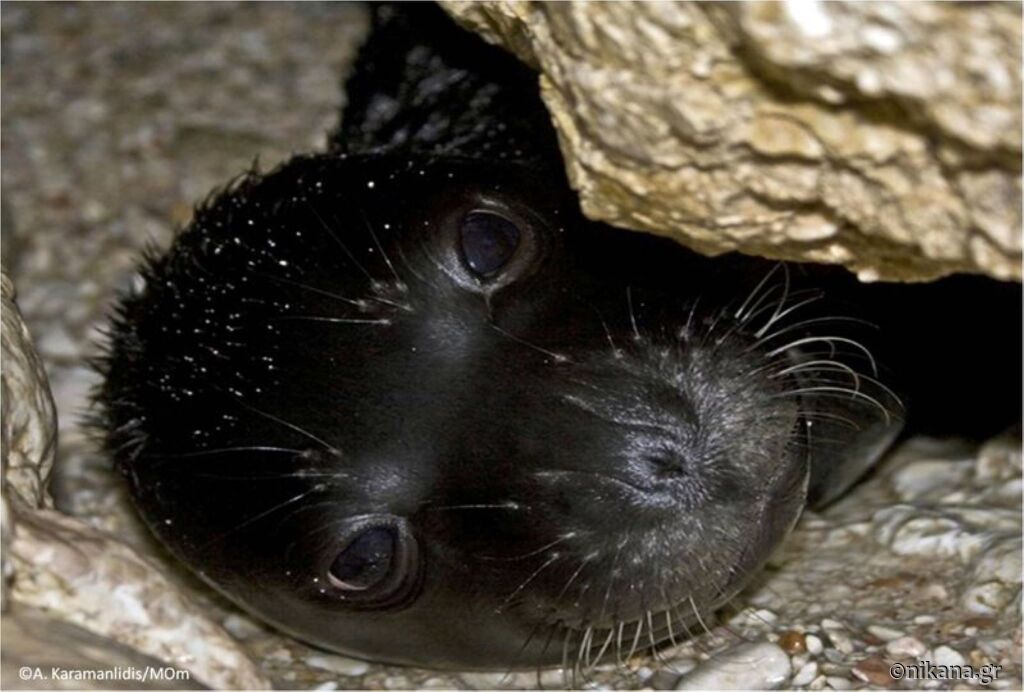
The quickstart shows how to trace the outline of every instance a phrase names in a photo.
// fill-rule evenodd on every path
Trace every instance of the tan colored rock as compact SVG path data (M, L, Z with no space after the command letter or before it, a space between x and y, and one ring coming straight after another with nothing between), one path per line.
M56 413L46 374L16 305L14 287L5 270L0 269L0 320L0 357L2 364L0 379L0 440L6 492L29 508L53 506L46 486L53 466L57 440Z
M127 689L199 689L202 683L191 679L187 673L69 623L49 616L33 608L21 607L2 618L3 647L0 657L0 685L5 689L74 690L93 689L104 690Z
M774 258L844 264L863 279L922 280L964 270L1017 281L1021 276L1021 16L1019 4L806 2L670 3L542 3L523 0L488 2L447 0L442 3L453 17L541 70L540 91L556 127L570 178L587 216L620 226L671 236L696 250L713 255L732 250Z
M38 510L17 515L13 541L6 548L16 570L10 593L14 608L28 605L190 673L193 679L214 688L270 689L270 683L236 643L219 625L215 623L187 596L181 593L170 579L125 544L55 510Z
M3 535L3 610L5 638L10 633L19 648L13 652L5 647L2 676L5 686L34 687L48 681L31 679L10 685L17 661L32 661L48 670L55 662L109 664L157 659L189 673L189 680L172 682L172 686L203 684L218 688L270 688L270 683L234 640L166 576L126 544L52 508L53 503L47 487L55 456L57 419L46 375L14 302L14 288L6 273L0 273L2 296L2 450L3 492L0 496L0 529ZM124 681L110 679L100 686L112 689ZM127 687L140 688L145 681L131 679ZM75 625L96 635L76 634ZM51 688L62 688L61 681L48 680ZM81 656L66 647L82 645ZM72 680L72 687L96 686Z

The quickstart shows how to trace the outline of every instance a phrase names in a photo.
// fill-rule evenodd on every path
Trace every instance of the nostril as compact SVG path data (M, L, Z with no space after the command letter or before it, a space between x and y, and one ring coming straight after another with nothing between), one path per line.
M667 479L683 475L685 467L681 459L673 455L662 453L652 453L643 455L642 459L650 475L657 479Z

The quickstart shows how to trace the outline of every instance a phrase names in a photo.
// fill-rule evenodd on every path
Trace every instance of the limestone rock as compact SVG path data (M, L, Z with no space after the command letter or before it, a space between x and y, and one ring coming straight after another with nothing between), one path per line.
M3 605L5 630L20 647L4 658L3 677L6 685L18 661L48 670L57 662L104 665L153 657L188 672L198 684L255 689L269 687L269 682L230 637L158 570L122 542L55 510L47 487L55 456L57 420L47 378L14 301L14 286L5 273L0 274L2 293L2 443L3 493L0 497L0 527L3 533ZM25 687L46 683L59 689L64 681L27 679L8 686ZM135 689L147 681L107 679L102 686L110 689L124 682ZM75 655L76 641L89 654L85 658ZM73 624L89 630L94 635L75 634ZM81 688L88 680L70 680L71 686Z
M46 485L53 466L57 437L56 413L45 371L32 343L31 337L14 302L15 293L13 284L3 269L0 273L0 291L2 295L2 327L0 335L2 365L0 407L0 441L2 445L3 471L7 492L27 507L53 506Z
M773 258L843 264L865 279L922 280L964 270L1019 281L1021 274L1021 16L1019 4L804 2L758 3L543 3L520 0L481 2L449 0L442 4L458 20L541 70L540 89L559 134L568 173L587 216L619 226L668 235L708 255L734 250Z
M3 616L2 624L4 636L2 655L3 663L0 685L5 689L75 690L90 689L198 689L202 684L190 679L186 673L69 623L49 616L33 608L20 608ZM95 676L86 679L83 675Z
M6 548L16 569L11 594L14 608L27 605L98 634L144 654L191 673L193 679L215 688L269 689L270 683L230 636L172 583L162 572L137 555L130 547L78 520L52 510L37 510L18 515L13 540Z

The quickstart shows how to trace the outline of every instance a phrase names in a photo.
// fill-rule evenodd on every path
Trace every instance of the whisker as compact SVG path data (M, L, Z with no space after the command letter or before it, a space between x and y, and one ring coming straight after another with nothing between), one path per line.
M379 325L386 326L392 324L391 320L386 318L374 319L348 318L344 318L320 316L309 316L303 315L297 316L287 315L272 318L277 321L302 321L347 324L356 324Z
M745 321L743 314L749 303L757 294L764 285L780 267L782 263L780 262L775 264L765 275L750 293L734 314L735 318L741 321Z
M322 295L365 310L366 305L366 301L348 298L344 296L307 284L261 272L249 272L254 276Z
M504 336L516 342L546 355L550 357L559 363L565 363L571 361L567 356L545 349L529 342L508 332L495 324L491 323L490 326L495 330Z
M326 232L341 249L350 260L365 277L372 283L376 281L357 259L345 244L344 244L327 223L313 204L307 200L307 205L319 221Z
M627 286L626 291L627 303L630 322L634 336L634 341L640 341L641 337L638 328L637 322L634 311L631 286Z
M490 556L477 556L481 559L495 561L518 561L542 553L550 548L574 537L576 534L572 532L562 536L555 540L550 542L542 547L518 556L509 558Z
M538 568L529 576L508 596L502 602L495 611L500 613L508 604L517 595L544 570L560 558L560 554L556 553Z
M854 369L844 364L834 360L824 360L818 359L804 362L784 369L769 375L769 379L775 379L794 373L807 371L809 369L827 371L840 371L848 373L853 381L856 390L860 391L860 378ZM823 369L817 366L829 366Z
M287 448L268 446L238 446L203 450L194 452L166 454L152 454L147 456L154 458L188 458L206 456L216 454L246 451L247 452L268 452L291 453L298 455L303 455L307 451Z
M271 514L295 503L314 493L324 491L328 486L324 483L320 483L307 490L264 511L242 522L226 532L218 535L201 545L202 550L234 533L266 517Z
M335 454L340 453L337 449L322 439L302 428L296 425L278 417L255 408L247 404L238 397L233 396L236 402L241 406L255 413L289 428L320 444L329 451Z
M766 355L772 357L792 348L809 343L841 343L853 346L862 352L866 357L870 363L873 375L877 377L878 373L877 365L873 357L868 349L857 341L845 337L833 336L813 336L795 340L781 347L777 347Z
M789 391L785 393L771 396L774 398L784 398L790 396L803 394L818 393L849 394L852 399L860 398L876 406L884 415L886 424L891 424L892 420L889 410L883 404L873 397L858 391L841 387L825 386L817 386L797 389Z
M406 290L406 285L398 274L398 272L394 270L394 266L391 262L391 258L389 258L375 232L374 227L366 213L360 209L358 213L362 216L362 220L366 225L374 242L384 259L385 264L387 264L387 268L391 270L391 275L394 276L395 284L400 292Z

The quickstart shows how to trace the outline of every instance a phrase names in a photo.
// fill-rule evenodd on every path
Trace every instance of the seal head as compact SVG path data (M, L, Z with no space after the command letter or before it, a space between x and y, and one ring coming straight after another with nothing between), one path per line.
M709 262L666 240L626 233L584 219L560 168L553 134L526 71L464 36L436 50L410 40L400 17L383 14L352 85L356 90L331 153L297 157L269 175L251 174L207 202L166 254L148 260L144 288L123 300L115 326L101 395L109 443L144 519L175 555L239 604L305 641L371 659L433 667L492 669L595 659L687 634L740 589L794 523L811 493L834 493L826 479L848 464L829 440L866 440L872 457L897 431L896 407L838 336L817 337L802 323L807 297L790 284L786 270L738 259ZM384 45L400 56L381 64Z

